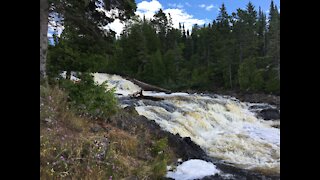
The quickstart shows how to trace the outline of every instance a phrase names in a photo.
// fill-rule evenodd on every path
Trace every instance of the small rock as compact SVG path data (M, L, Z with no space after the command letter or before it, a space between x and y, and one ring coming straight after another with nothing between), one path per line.
M44 121L48 123L51 123L53 121L49 118L45 118L45 120Z

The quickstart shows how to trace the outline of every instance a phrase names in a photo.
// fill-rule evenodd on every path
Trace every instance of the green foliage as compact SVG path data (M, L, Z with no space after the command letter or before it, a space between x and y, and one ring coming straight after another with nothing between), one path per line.
M168 156L166 151L168 147L168 139L166 138L162 138L158 140L157 140L153 146L152 149L152 154L155 158L151 166L153 174L152 175L153 179L163 179L163 178L166 173L167 169L166 170Z
M95 84L92 76L88 73L82 73L80 76L81 81L78 83L74 83L68 80L61 80L61 86L68 91L71 105L78 113L82 114L89 115L94 118L104 118L109 116L113 114L117 111L117 101L114 95L114 89L108 90L105 89L107 86L105 81L102 85L97 85Z
M265 91L266 83L272 78L269 74L269 67L275 68L279 67L280 59L279 46L280 42L279 29L278 25L280 21L279 14L275 9L277 8L272 4L272 17L268 28L265 15L259 8L259 13L255 8L252 3L249 2L245 9L239 9L231 16L227 13L226 6L222 5L217 19L207 26L201 27L195 24L191 33L185 29L182 23L178 29L171 28L167 16L160 10L155 16L155 20L151 21L144 19L136 22L129 26L126 34L120 39L119 54L117 61L122 63L117 65L119 72L132 76L145 82L174 90L198 89L205 90L215 90L211 88L235 89L246 90L261 92ZM275 84L270 82L268 86Z
M256 59L250 58L249 59L245 59L245 60L240 66L238 74L239 74L239 80L240 88L243 90L259 91L263 91L264 89L265 84L264 83L264 70L262 69L258 69L256 66Z
M277 72L274 72L270 74L270 77L266 83L266 91L270 93L280 94L280 80L277 78L276 73Z
M165 66L162 60L162 57L160 52L159 50L154 54L153 55L151 60L152 64L153 78L154 78L153 83L159 85L163 83L166 77L165 70Z
M264 88L264 82L263 75L263 71L259 70L256 70L253 75L252 89L255 91L262 91Z
M152 165L152 174L153 172L152 177L154 179L159 180L163 179L163 178L165 175L167 171L167 160L165 159L161 159L157 158L155 162Z
M191 83L192 81L192 86L190 87L195 88L201 88L206 87L204 88L209 88L210 83L208 82L208 78L209 74L207 69L202 67L203 68L199 67L201 68L195 68L192 72L191 79L192 79Z
M167 138L163 138L158 140L157 140L152 148L152 153L155 157L156 156L160 154L163 154L164 150L167 148L168 144L168 140Z
M254 70L255 72L254 61L251 59L247 59L242 63L240 65L239 70L238 75L239 73L239 81L240 87L242 90L246 90L251 87L251 84L253 76Z
M264 87L264 82L263 75L264 71L262 70L257 69L256 64L256 59L251 58L249 59L245 59L245 61L241 64L238 72L239 76L239 81L240 87L243 91L244 90L263 91Z

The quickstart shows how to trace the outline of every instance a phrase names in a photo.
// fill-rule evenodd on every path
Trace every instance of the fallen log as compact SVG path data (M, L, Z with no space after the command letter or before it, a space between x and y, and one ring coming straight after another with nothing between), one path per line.
M154 101L159 101L164 100L164 98L149 96L136 96L138 97L134 97L132 98L139 99L146 99Z
M127 78L127 80L128 80L139 86L142 90L149 91L156 91L168 93L171 93L171 91L160 87L148 84L140 81L133 78Z
M150 96L145 96L144 97L143 92L142 90L140 91L135 93L129 96L132 98L139 99L147 99L155 101L165 100L163 98Z

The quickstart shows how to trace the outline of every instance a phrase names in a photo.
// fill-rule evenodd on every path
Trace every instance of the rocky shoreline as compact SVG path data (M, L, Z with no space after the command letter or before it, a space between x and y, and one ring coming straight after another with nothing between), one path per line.
M230 96L234 97L243 102L258 103L266 103L276 106L280 111L280 95L269 94L261 93L255 93L236 91L221 90L209 91L205 91L189 90L185 90L185 92L190 93L196 93L201 94L199 93L206 94L216 94L224 96Z
M244 102L259 103L267 103L276 106L279 111L280 109L280 95L276 95L260 93L248 93L233 91L217 91L219 92L214 92L221 95L225 95L232 96Z

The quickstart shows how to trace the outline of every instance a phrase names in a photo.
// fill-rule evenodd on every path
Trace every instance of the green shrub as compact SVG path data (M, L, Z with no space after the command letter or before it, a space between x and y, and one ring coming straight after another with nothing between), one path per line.
M168 157L169 156L167 151L168 145L168 139L166 138L162 138L158 140L157 140L155 144L153 145L152 150L152 155L156 158L152 161L154 162L151 164L152 175L152 179L163 179L164 175L165 176L167 169L166 170L167 165Z
M64 79L61 80L60 86L68 91L69 96L69 100L72 108L77 112L84 115L88 115L94 118L105 118L113 114L117 111L117 100L114 94L114 89L106 90L107 85L105 81L102 85L96 85L92 76L88 73L82 73L80 76L81 81L77 83L73 83L72 81Z
M239 82L240 88L241 90L245 90L249 88L250 88L252 82L253 74L256 70L255 63L254 59L245 59L240 65L238 72L239 78Z
M155 156L159 155L157 154L162 154L165 149L166 149L168 145L168 141L167 138L163 138L161 139L160 139L157 141L156 142L152 148L152 154Z
M252 85L253 90L258 91L263 90L264 88L263 72L262 70L256 70L254 73Z
M270 93L274 93L279 94L280 92L280 81L278 79L274 78L273 79L269 79L266 83L266 91Z
M165 159L156 158L156 159L152 165L152 173L153 173L151 177L154 179L160 180L161 179L165 179L162 177L164 177L167 171L167 160Z

